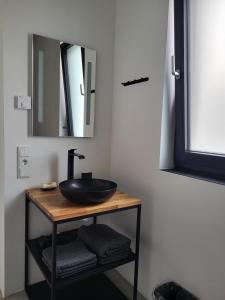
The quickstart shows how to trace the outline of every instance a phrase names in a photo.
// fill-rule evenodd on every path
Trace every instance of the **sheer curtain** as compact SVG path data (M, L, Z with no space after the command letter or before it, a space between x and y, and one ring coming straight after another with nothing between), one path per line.
M174 76L172 76L172 66L171 59L174 54L174 0L169 0L168 23L167 40L167 44L165 66L164 93L163 98L162 117L161 136L160 159L160 169L172 169L174 166L173 155L174 157L174 147L175 117L174 113L175 113L174 109L175 103L175 83Z

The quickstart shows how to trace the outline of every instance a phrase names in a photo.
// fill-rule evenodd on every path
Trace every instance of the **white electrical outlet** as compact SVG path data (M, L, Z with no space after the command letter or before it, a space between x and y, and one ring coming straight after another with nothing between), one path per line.
M31 158L30 154L30 150L29 146L19 146L17 149L17 168L18 178L29 178L30 176Z
M31 101L31 97L27 96L16 96L15 99L15 108L23 110L31 110L32 106Z

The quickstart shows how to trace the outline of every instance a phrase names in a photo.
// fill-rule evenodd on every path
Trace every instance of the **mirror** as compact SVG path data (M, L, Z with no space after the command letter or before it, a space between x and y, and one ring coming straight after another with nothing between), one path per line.
M63 137L94 137L95 91L96 55L96 51L76 45L37 35L33 35L33 39L32 92L33 107L32 112L32 136Z

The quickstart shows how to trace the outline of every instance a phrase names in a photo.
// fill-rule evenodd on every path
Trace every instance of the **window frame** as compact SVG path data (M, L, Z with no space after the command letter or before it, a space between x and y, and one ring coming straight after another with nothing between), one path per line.
M187 140L186 123L186 119L187 87L187 70L186 66L187 60L187 30L188 26L187 19L187 0L174 0L174 21L175 47L176 69L180 69L181 76L179 80L175 80L175 146L174 157L175 171L196 177L220 183L225 183L225 156L211 153L197 152L193 152L186 150Z

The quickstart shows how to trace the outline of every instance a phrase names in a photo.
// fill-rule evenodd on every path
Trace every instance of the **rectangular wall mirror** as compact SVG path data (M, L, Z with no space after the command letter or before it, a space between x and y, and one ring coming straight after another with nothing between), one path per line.
M33 39L32 72L33 76L32 81L32 97L33 101L32 118L32 136L61 137L94 137L95 94L96 51L76 45L37 35L33 35Z

